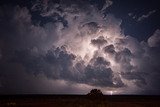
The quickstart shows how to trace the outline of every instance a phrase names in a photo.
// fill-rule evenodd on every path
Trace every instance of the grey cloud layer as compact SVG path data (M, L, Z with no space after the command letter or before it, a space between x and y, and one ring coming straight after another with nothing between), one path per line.
M160 89L156 82L160 80L159 76L159 65L158 61L159 57L159 40L157 38L159 34L159 29L148 39L148 43L142 42L138 42L134 37L126 36L122 33L120 28L121 20L115 18L112 14L108 14L105 18L101 9L100 11L92 5L88 4L88 2L80 1L72 1L68 2L63 1L59 4L47 3L48 2L37 3L33 5L31 12L25 7L22 8L18 6L14 7L6 6L1 7L0 12L0 64L0 93L15 93L17 89L21 93L29 93L40 92L45 93L50 92L67 93L66 89L70 89L66 84L75 84L71 86L73 93L85 92L83 88L80 84L104 88L106 87L128 90L133 87L136 93L137 89L143 90ZM40 11L41 16L53 19L52 22L45 23L41 26L37 24L35 26L32 22L32 11ZM111 1L105 2L110 4L103 5L105 9L113 3ZM61 91L57 91L56 86L60 87ZM47 85L45 89L40 83ZM52 88L46 89L53 83ZM75 88L75 86L79 87L80 89ZM84 3L83 7L80 6ZM154 70L151 76L150 74ZM22 85L26 83L26 86ZM43 87L42 90L39 88ZM157 48L152 49L153 47Z

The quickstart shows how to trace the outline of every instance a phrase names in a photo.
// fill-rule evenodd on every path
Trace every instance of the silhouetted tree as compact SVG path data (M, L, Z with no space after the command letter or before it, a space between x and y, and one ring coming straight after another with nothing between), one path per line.
M91 96L102 96L104 94L100 91L102 90L97 89L93 89L90 91L91 92L86 95Z

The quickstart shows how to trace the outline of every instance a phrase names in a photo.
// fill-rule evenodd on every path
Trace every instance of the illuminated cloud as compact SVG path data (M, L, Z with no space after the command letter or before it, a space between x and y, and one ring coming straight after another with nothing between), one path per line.
M148 43L150 47L159 47L160 41L160 30L158 29L157 29L152 36L148 39Z
M122 20L116 18L111 14L107 14L104 18L103 11L112 4L113 1L107 0L102 10L98 10L94 5L90 5L88 1L71 0L67 1L63 0L59 3L53 3L50 1L35 2L30 11L25 7L15 6L1 7L0 18L0 32L2 36L0 38L0 59L0 73L1 93L17 93L16 90L23 90L18 93L32 93L36 90L41 93L83 93L88 92L88 90L94 87L100 87L103 91L107 90L111 90L116 93L136 93L146 89L144 88L150 89L155 86L153 83L155 83L154 78L159 81L159 78L155 75L157 72L150 76L148 75L155 66L147 61L152 55L155 59L151 59L153 63L157 62L156 58L159 57L155 49L153 52L151 47L157 47L159 42L156 38L159 36L159 29L148 39L148 43L144 42L140 42L135 38L123 34L121 27ZM50 19L50 22L34 22L33 16L32 12L39 12L42 19ZM67 90L72 90L72 92L65 91ZM12 88L17 85L18 87ZM51 86L48 90L47 88ZM27 90L29 87L29 92Z

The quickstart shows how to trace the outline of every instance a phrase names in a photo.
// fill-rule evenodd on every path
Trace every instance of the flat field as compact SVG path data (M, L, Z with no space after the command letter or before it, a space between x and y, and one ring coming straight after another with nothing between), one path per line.
M1 95L0 98L0 107L160 107L160 96L142 96L124 95L114 95L110 96L106 95L100 96L96 96L78 95Z

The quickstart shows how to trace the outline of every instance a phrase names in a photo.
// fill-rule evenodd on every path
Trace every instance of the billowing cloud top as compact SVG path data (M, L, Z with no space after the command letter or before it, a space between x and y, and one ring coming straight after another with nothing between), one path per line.
M111 90L116 94L144 94L149 92L152 94L158 94L160 87L157 82L160 80L159 55L159 30L157 29L153 35L148 39L148 43L144 41L140 42L135 38L128 35L124 35L120 26L122 21L122 20L116 18L111 14L104 15L104 9L105 10L114 3L110 0L106 0L104 5L100 10L95 5L83 0L69 0L66 2L65 0L55 3L49 0L44 0L40 1L34 2L31 8L16 6L1 6L0 9L0 84L0 93L5 94L39 93L86 93L93 88L100 88L106 95ZM39 20L32 16L39 14Z

